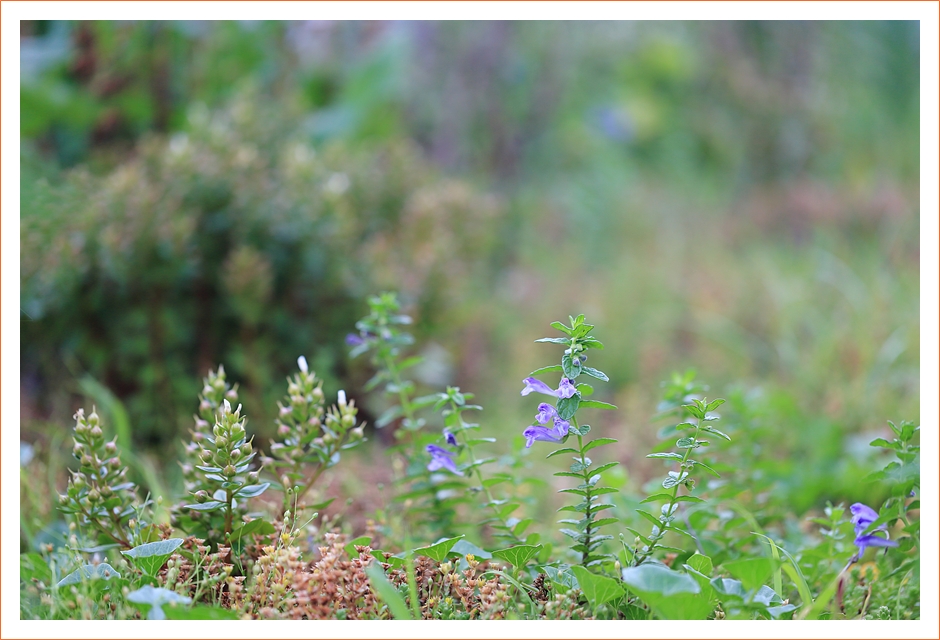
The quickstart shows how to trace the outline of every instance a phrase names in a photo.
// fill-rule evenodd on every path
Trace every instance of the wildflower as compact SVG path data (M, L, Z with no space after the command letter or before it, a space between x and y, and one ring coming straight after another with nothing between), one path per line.
M299 356L297 361L300 372L307 373L308 371L308 363L303 355Z
M560 442L567 436L570 426L569 422L555 416L554 419L554 425L552 429L543 426L533 425L526 428L523 432L523 434L527 441L526 448L530 448L535 441Z
M535 418L540 425L545 425L552 421L557 415L556 408L547 403L541 403L538 407L538 412Z
M859 549L859 557L863 554L866 548L871 547L897 547L898 543L894 541L875 535L875 531L883 531L887 532L887 528L886 524L882 524L877 527L869 534L863 535L864 531L878 518L878 513L869 507L861 503L854 503L850 508L852 515L852 524L854 525L856 537L854 543Z
M576 394L576 389L568 378L562 378L559 386L557 390L553 390L546 384L532 377L523 380L525 386L521 393L523 397L534 391L547 395L551 395L562 399L571 397Z
M364 339L358 335L351 333L346 335L345 340L346 344L350 346L357 346L361 345L365 343Z
M448 429L444 429L443 434L445 438L446 443L453 446L457 446L458 442L455 435L450 431Z
M426 450L431 456L431 461L427 466L428 471L434 471L443 468L457 475L463 475L456 466L454 459L455 453L436 445L431 444L426 446Z

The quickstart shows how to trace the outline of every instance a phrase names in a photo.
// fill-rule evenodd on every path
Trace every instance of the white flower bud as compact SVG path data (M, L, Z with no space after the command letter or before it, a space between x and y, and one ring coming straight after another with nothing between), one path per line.
M308 373L308 365L305 357L301 355L297 360L298 368L304 373Z
M338 404L340 408L345 408L347 404L347 400L346 395L344 390L339 390L338 395Z

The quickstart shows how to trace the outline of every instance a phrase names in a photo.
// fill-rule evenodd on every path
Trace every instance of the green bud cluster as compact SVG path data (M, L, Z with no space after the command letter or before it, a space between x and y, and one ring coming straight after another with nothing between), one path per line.
M198 410L194 417L194 425L190 432L192 440L184 445L184 452L180 464L186 492L194 495L200 491L212 493L213 488L204 486L204 480L197 467L211 464L211 456L204 459L205 446L212 435L216 417L226 400L231 404L238 404L238 384L232 385L227 382L225 369L221 364L216 371L210 370L203 380L203 386L198 396ZM205 537L214 538L218 536L210 534L212 517L210 513L193 511L186 508L186 502L181 502L173 507L171 518L173 525Z
M59 510L74 515L79 525L92 527L112 540L131 548L131 533L127 522L134 514L138 506L135 485L127 480L127 470L121 462L116 440L109 441L105 440L99 416L94 409L86 419L83 409L79 409L74 416L76 422L73 433L73 455L79 462L79 471L73 471L65 494L59 496Z
M197 479L191 491L196 503L181 506L181 510L209 515L209 526L207 530L208 539L222 540L230 534L238 516L244 513L244 500L261 494L268 487L268 483L258 484L258 472L250 470L256 453L245 429L246 418L241 415L241 404L233 410L228 398L223 397L210 432L203 435L198 454L199 464L194 465ZM189 517L195 521L201 520L190 512Z
M325 411L322 382L308 367L305 359L302 355L298 360L299 373L288 379L288 394L279 404L279 416L276 420L277 430L277 439L270 447L270 464L278 469L285 496L285 509L289 508L292 497L288 498L287 489L294 483L303 488L297 498L302 497L325 469L334 466L339 460L339 452L359 445L364 439L364 424L357 424L356 418L358 411L353 400L348 402L344 391L339 391L337 403ZM313 471L312 476L309 469L312 465Z

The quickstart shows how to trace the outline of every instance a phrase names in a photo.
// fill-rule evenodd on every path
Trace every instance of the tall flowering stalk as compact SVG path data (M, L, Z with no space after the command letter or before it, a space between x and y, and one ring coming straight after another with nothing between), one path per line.
M405 457L405 473L400 482L409 488L397 496L398 501L418 501L410 511L423 513L427 516L423 523L440 534L450 533L454 512L448 503L449 491L460 486L460 482L448 487L434 481L432 474L440 469L451 470L455 468L452 453L442 448L427 448L437 437L420 432L426 424L425 419L417 416L418 411L433 404L437 399L436 395L415 398L416 384L405 377L405 372L424 360L419 356L404 357L403 349L414 343L414 338L401 327L412 324L412 318L401 313L397 295L390 291L367 299L370 313L356 323L357 333L348 335L346 341L351 347L350 356L354 358L365 353L371 353L371 362L376 372L363 388L367 391L383 385L384 394L393 402L375 421L376 428L383 428L397 422L399 427L394 436L401 442L394 450Z
M446 392L437 394L434 408L442 413L445 425L441 435L442 444L429 444L426 448L431 460L427 466L430 471L445 469L454 475L465 476L476 482L469 487L469 494L465 489L454 494L453 501L468 501L474 495L482 494L486 500L486 506L490 508L492 516L480 523L493 529L494 537L506 540L513 544L523 544L524 540L520 537L531 523L531 519L521 520L511 516L520 505L509 500L495 498L490 488L505 479L498 477L484 477L482 467L496 461L495 457L478 458L473 447L495 442L495 438L477 436L474 432L480 429L479 424L466 421L464 414L469 411L480 411L482 406L467 403L474 398L474 394L463 392L457 387L448 387ZM468 461L460 466L457 461L465 454Z
M544 402L538 405L534 423L523 431L528 449L537 441L565 444L574 434L578 447L562 447L550 453L548 457L565 454L574 454L568 471L556 472L556 476L575 478L580 481L578 486L560 491L577 497L581 500L573 505L564 506L559 510L579 514L579 518L562 519L558 522L575 527L561 529L562 533L572 539L571 549L580 556L580 564L589 568L607 561L611 556L600 552L601 545L613 536L599 534L600 527L618 522L618 518L598 516L605 510L612 507L611 503L602 501L602 496L617 490L602 486L599 482L604 472L619 463L611 462L597 465L585 454L593 448L618 442L607 437L584 440L591 428L588 424L579 425L576 413L583 408L617 409L613 404L583 399L594 392L590 384L577 382L577 378L583 374L605 382L609 380L606 374L585 364L590 349L603 349L603 344L591 335L594 325L586 323L583 314L575 318L569 317L571 327L557 321L550 324L566 337L543 338L536 341L566 346L560 363L538 369L523 381L524 385L521 395L526 396L533 392L556 398L554 405ZM555 390L533 376L559 372L563 376Z

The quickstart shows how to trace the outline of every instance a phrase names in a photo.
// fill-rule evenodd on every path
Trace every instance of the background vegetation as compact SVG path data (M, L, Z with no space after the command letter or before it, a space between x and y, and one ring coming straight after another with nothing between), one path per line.
M209 369L224 363L262 449L275 432L276 402L299 354L305 354L331 398L342 387L359 403L370 441L324 479L336 501L325 513L355 532L384 510L391 470L375 463L391 438L371 428L388 401L359 391L373 371L347 356L343 338L366 311L366 294L398 289L425 362L414 376L429 394L452 384L473 391L486 410L477 417L498 455L522 449L531 406L519 400L520 379L539 365L543 347L530 342L553 320L584 312L607 347L591 358L612 380L597 396L620 406L594 427L621 440L610 455L622 463L611 474L624 495L638 495L661 465L643 457L655 445L660 382L690 367L729 403L722 414L737 442L728 459L745 471L733 481L761 507L762 523L795 538L813 531L804 514L820 514L827 502L880 504L888 490L858 480L888 460L867 442L891 435L886 420L919 422L919 34L917 22L518 23L223 22L73 23L37 21L22 26L21 147L21 434L31 467L62 490L69 461L66 425L77 407L96 404L136 458L131 474L155 495L184 486L176 460L193 420L200 381ZM48 498L24 485L23 550L53 535L62 520ZM518 489L546 523L557 501L548 482ZM534 455L521 458L531 474L551 464ZM627 499L618 517L634 517Z

